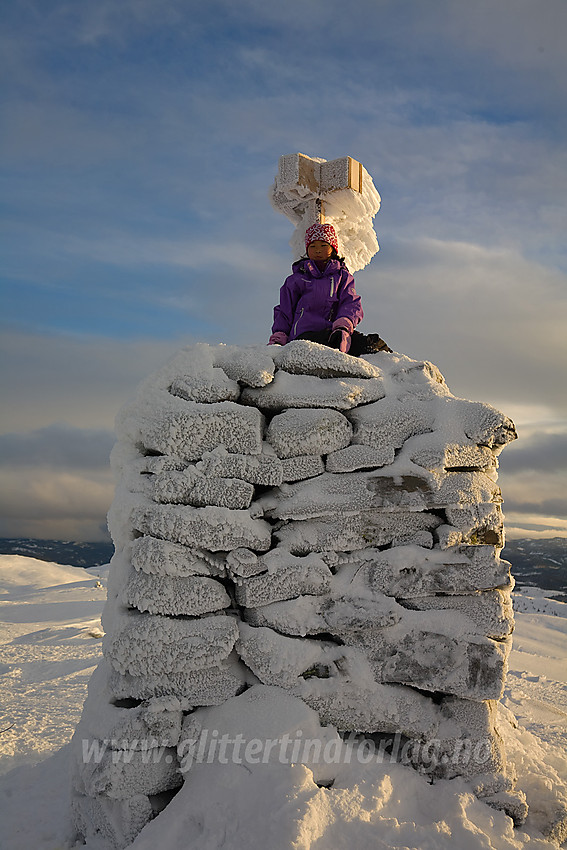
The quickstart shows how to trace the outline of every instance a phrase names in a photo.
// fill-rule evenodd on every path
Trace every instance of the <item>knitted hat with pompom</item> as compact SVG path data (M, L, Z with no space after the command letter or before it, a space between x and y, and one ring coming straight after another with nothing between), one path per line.
M318 240L325 242L331 245L338 254L338 239L334 228L331 224L321 223L315 223L308 228L305 235L305 247L308 248L313 241Z

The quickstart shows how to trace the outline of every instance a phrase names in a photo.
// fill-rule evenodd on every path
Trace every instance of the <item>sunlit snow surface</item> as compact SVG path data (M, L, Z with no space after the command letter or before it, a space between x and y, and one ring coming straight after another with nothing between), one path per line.
M555 846L542 838L537 828L554 817L553 807L561 785L567 784L567 688L562 682L567 645L567 607L532 589L516 595L516 631L503 707L501 728L509 756L518 769L518 787L527 793L531 814L522 830L513 830L511 819L476 799L462 779L431 784L408 767L396 764L346 766L332 789L317 787L307 767L268 764L251 771L243 765L201 764L192 769L183 788L165 811L142 831L132 846L133 850L211 850L246 847L250 850L317 850L415 848L421 850L523 850L541 850ZM72 847L67 811L69 780L68 741L79 719L88 681L101 656L100 619L105 593L105 568L84 569L42 562L29 558L0 555L0 683L2 696L0 750L0 845L3 850L67 850ZM518 728L512 728L508 709L518 718ZM87 850L101 850L105 845L88 843Z

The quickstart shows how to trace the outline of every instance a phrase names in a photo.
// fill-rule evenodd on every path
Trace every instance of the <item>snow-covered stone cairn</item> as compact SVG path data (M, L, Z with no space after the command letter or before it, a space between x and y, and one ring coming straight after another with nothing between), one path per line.
M109 522L115 546L104 618L104 659L93 676L75 742L74 818L83 836L102 835L110 846L123 847L163 808L188 775L184 755L220 710L249 718L260 697L272 705L300 704L330 736L355 749L363 741L402 749L407 762L433 779L465 776L479 797L521 819L523 805L506 774L505 755L494 726L496 704L502 693L513 623L509 564L499 558L503 542L501 496L496 482L497 454L516 435L512 421L487 404L455 398L435 365L384 352L359 359L305 340L279 347L188 346L141 386L137 398L119 413L113 462L118 484ZM314 770L321 783L332 783L337 764Z

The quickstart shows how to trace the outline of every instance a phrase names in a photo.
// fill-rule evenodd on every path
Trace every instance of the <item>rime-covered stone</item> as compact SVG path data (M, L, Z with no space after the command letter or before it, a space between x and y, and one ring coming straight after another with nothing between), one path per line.
M76 737L87 750L93 750L91 741L112 741L113 749L140 750L148 747L148 742L158 740L161 746L176 747L180 737L184 703L176 697L151 697L136 705L129 707L119 706L110 687L110 681L114 672L104 659L93 673L88 688L90 711L83 716L76 732Z
M393 463L395 456L395 451L393 447L389 447L382 449L374 449L368 446L360 445L350 445L344 448L328 454L326 461L326 470L330 473L349 473L364 469L379 468Z
M212 374L202 376L194 376L180 375L174 379L170 388L171 394L187 400L202 403L213 403L225 401L236 401L239 397L241 389L237 382L229 379L221 368L212 368Z
M378 646L376 641L371 640L371 646L367 650L377 681L410 685L427 691L451 694L467 699L484 700L499 700L503 692L507 661L511 646L509 641L495 641L481 636L467 635L466 641L462 636L436 632L421 631L417 625L413 630L399 635L391 634Z
M462 429L466 437L478 446L485 446L499 452L505 445L518 438L514 424L509 418L489 404L461 399L451 399L450 404L452 408L451 412L461 423Z
M176 456L187 461L198 461L204 454L222 444L229 451L255 455L261 452L263 429L263 417L257 409L228 401L215 404L203 404L183 400L162 391L138 400L122 410L117 417L116 431L119 438L142 446L144 451Z
M196 616L221 610L230 606L230 598L222 584L214 578L198 576L158 576L132 570L122 593L122 600L125 605L136 608L140 611L156 614Z
M343 633L367 627L370 623L380 628L384 628L399 621L403 615L395 601L387 598L377 599L358 597L334 598L335 589L332 580L330 592L319 596L305 596L265 604L261 607L247 608L245 612L245 620L251 625L259 627L268 627L288 636L304 636L325 633L335 634L342 639Z
M147 674L154 675L166 672L179 672L210 667L227 658L234 646L238 633L236 621L230 617L222 615L214 615L197 619L181 620L144 613L132 612L119 618L112 634L105 637L104 652L110 663L118 672L141 676Z
M247 578L266 571L266 567L255 552L241 547L233 550L226 556L226 564L228 572L234 581L238 583L243 578Z
M264 346L246 347L219 345L214 351L214 365L221 368L231 380L249 387L264 387L274 379L274 364L270 354Z
M363 653L338 646L330 641L308 640L301 640L281 635L268 628L253 628L241 622L240 627L240 636L237 648L244 662L264 684L278 686L298 694L301 679L313 676L325 678L330 676L340 663L347 664L346 658L358 655L364 659Z
M279 600L290 599L301 595L316 596L326 593L330 588L331 574L327 565L317 555L309 555L304 558L299 558L276 548L259 560L267 569L265 573L241 579L236 588L236 599L239 604L247 607L262 606Z
M410 544L431 548L433 544L432 532L442 522L436 515L424 512L401 511L380 514L372 511L338 515L334 518L291 521L286 523L274 533L280 544L295 554L306 554L310 552L341 551L349 551L361 549L367 546L405 545Z
M168 504L181 504L197 507L216 506L239 510L248 508L252 500L254 489L252 485L248 482L234 478L225 478L205 475L193 467L184 471L164 472L155 477L153 497L156 502Z
M462 595L453 594L445 596L417 596L404 600L403 605L410 610L423 611L455 611L470 622L470 631L477 630L482 634L496 640L503 640L513 632L514 622L510 593L495 589L474 594Z
M273 447L280 458L291 458L304 455L315 455L319 456L330 453L349 445L352 435L352 426L346 418L336 410L291 409L273 417L267 429L266 439Z
M122 674L115 670L110 671L109 686L111 691L117 699L146 699L168 697L183 699L186 706L217 705L241 692L246 687L246 677L249 673L244 666L234 662L230 664L229 659L213 666L195 670L187 670L136 676L128 673Z
M336 635L346 644L350 643L349 634L375 630L388 641L387 628L399 624L406 630L413 628L453 630L455 634L484 636L499 640L505 639L513 631L513 616L509 591L495 590L464 595L420 596L397 600L375 590L369 591L366 575L359 576L359 567L341 569L330 581L329 592L267 603L254 603L262 607L249 607L245 613L245 620L253 626L267 626L289 636L303 636L324 633ZM416 617L408 611L439 612L428 616ZM447 617L442 612L449 612Z
M409 456L414 463L428 470L465 471L490 469L495 468L495 455L491 449L483 446L477 446L473 444L465 445L453 443L435 446L427 446L420 448L413 447L409 448Z
M429 631L418 628L408 629L401 623L384 629L373 628L343 631L345 645L339 647L327 641L287 637L265 627L253 628L241 625L239 647L244 661L264 683L295 690L300 680L311 677L332 678L337 667L363 659L368 662L375 682L409 685L428 691L446 693L469 699L499 699L502 693L505 667L510 648L509 642L499 642L477 635L453 635L447 630Z
M293 482L315 477L322 474L325 470L325 465L322 457L317 455L301 455L282 460L282 477L284 482Z
M114 800L125 800L140 795L155 795L175 788L182 784L176 748L162 748L156 740L156 746L145 750L129 750L126 759L118 751L107 748L99 762L94 760L82 765L80 771L75 774L75 790L81 794L91 797L102 795Z
M363 359L354 357L323 345L305 340L296 339L284 346L275 348L272 357L277 368L289 373L303 375L313 375L323 378L337 377L380 378L382 374L379 368Z
M385 393L382 380L378 378L320 378L313 376L292 375L279 370L271 384L261 389L244 389L240 399L246 405L254 405L263 410L278 411L289 408L326 408L346 411L361 404L366 404L383 397Z
M305 481L274 491L271 499L265 499L268 514L278 519L305 519L354 513L373 509L397 509L428 510L480 501L500 501L500 492L492 480L481 472L448 474L439 481L429 475L389 474L379 471L344 474L325 473L313 481Z
M492 545L500 548L504 547L504 521L499 498L495 502L471 504L448 505L445 512L449 525L440 528L440 534L439 541L441 546L465 544L482 545Z
M397 598L409 598L426 596L438 593L474 593L478 591L511 586L510 563L500 559L493 546L461 546L444 550L423 548L418 546L397 546L385 551L369 548L352 553L351 562L355 565L357 582L367 584L372 591Z
M106 796L90 796L74 793L71 798L71 814L75 827L80 834L90 841L98 841L102 838L112 850L123 850L131 844L142 829L154 816L153 808L148 796L140 794L125 800L114 800Z
M277 486L283 481L282 461L274 454L263 453L256 455L229 454L224 447L220 447L204 455L199 466L203 473L208 476L214 476L225 479L230 478L240 479L244 481L265 486Z
M194 508L187 506L166 506L140 501L132 508L131 519L133 528L140 533L162 538L191 547L206 547L213 551L225 551L242 546L263 551L269 548L271 537L270 528L264 521L252 518L248 511L213 507Z
M494 526L484 523L467 528L459 528L452 525L444 524L440 525L437 531L437 540L439 548L444 549L451 548L461 545L472 545L476 546L485 545L491 545L501 549L504 545L503 524L500 522Z
M348 412L347 415L354 428L353 443L365 445L377 450L396 449L401 448L408 439L416 434L430 432L434 429L435 419L434 410L422 400L411 395L402 400L387 397Z
M130 544L131 562L136 569L149 574L174 576L211 575L215 576L224 574L224 563L219 557L210 552L196 549L176 543L146 535L136 539Z

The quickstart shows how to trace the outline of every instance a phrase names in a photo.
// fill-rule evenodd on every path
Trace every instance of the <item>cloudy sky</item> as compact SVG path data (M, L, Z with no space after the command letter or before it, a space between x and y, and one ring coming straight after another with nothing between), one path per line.
M195 341L261 343L267 339L278 289L289 270L292 226L266 199L281 154L299 152L330 159L349 154L366 165L383 199L375 224L382 250L356 278L366 311L361 331L380 333L396 351L437 363L455 395L491 403L515 419L521 438L501 456L501 474L509 536L567 536L567 267L566 246L567 2L558 0L237 0L11 0L4 7L0 38L4 69L3 163L2 390L0 535L92 540L102 538L113 487L108 465L114 415L142 379L182 345Z

